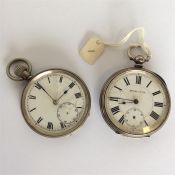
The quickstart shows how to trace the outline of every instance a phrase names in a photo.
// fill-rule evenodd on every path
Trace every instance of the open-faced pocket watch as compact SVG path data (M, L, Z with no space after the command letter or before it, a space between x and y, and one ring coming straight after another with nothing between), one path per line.
M165 81L157 74L149 70L143 68L143 63L149 60L151 54L138 55L134 56L133 52L137 47L137 49L142 48L139 44L138 46L133 46L129 48L128 53L129 58L136 63L135 67L124 69L119 71L115 73L108 79L103 88L101 92L100 101L101 110L103 117L107 123L116 133L121 134L132 137L140 137L149 136L158 130L165 122L168 116L170 109L170 97Z
M89 114L91 101L90 98L90 94L88 89L84 82L75 74L66 70L60 69L51 69L41 72L34 76L31 76L31 72L32 68L30 62L25 59L14 59L8 64L7 69L7 75L12 79L17 81L24 80L28 81L26 86L23 92L21 100L21 108L24 118L27 123L33 130L42 135L52 137L56 137L63 136L69 134L78 128L84 123L86 119Z

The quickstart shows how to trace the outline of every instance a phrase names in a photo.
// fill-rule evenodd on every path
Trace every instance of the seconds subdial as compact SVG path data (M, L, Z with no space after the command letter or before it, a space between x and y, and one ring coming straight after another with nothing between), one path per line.
M130 109L126 112L124 116L124 121L125 119L126 124L134 128L137 127L143 127L145 124L144 116L142 112L142 111L137 108L132 108Z
M69 102L65 102L67 103L64 103L58 106L57 115L57 116L61 123L61 127L63 128L68 126L75 121L78 120L78 110L74 104Z

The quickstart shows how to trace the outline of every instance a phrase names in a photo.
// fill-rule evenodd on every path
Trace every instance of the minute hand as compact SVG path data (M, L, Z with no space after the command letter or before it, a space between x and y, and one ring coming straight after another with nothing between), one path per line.
M51 95L47 92L41 84L37 83L36 86L43 90L50 98L54 101L54 100Z
M119 99L129 101L134 102L134 100L130 99L121 98L117 97L109 97L110 99L114 101L118 101Z

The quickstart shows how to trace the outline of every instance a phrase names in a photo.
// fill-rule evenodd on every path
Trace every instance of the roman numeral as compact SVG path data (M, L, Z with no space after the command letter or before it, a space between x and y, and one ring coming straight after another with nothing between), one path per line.
M147 85L147 87L146 85L147 89L152 82L151 80Z
M63 76L61 76L59 80L59 81L61 84L63 80Z
M75 96L76 98L80 98L81 97L81 93L76 93Z
M163 103L158 102L154 102L154 106L159 107L163 107Z
M75 84L73 81L69 86L69 88L73 88Z
M35 108L32 109L28 112L31 112L37 109Z
M152 118L156 120L160 117L156 112L152 111L150 115Z
M66 127L65 123L61 122L60 121L60 125L62 129Z
M125 121L124 116L124 115L117 121L123 125Z
M113 114L114 115L120 111L119 106L117 106L112 108L111 107L111 111Z
M48 81L50 85L50 78L48 76Z
M130 83L127 77L125 77L124 80L127 86L131 84Z
M160 91L161 90L157 91L151 94L153 94L153 96L157 95L161 93Z
M41 88L42 90L42 86L37 82L36 84L35 82L35 87L40 90Z
M49 129L53 129L53 123L49 122L48 123L47 128Z
M110 97L108 98L112 101L118 101L118 98L116 97Z
M114 86L115 88L121 91L122 91L122 89L116 86Z
M136 77L136 84L141 84L142 77L138 75Z
M30 95L27 97L30 99L36 99L36 96Z
M40 116L37 121L38 125L43 119L42 116L41 118Z

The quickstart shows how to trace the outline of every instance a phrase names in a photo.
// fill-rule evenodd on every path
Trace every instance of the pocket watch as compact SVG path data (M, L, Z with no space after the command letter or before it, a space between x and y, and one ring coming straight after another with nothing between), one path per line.
M135 49L143 48L139 45L135 46L131 46L128 50L128 55L130 59L135 62L135 67L127 68L119 71L115 73L107 80L102 89L100 97L100 104L101 110L103 117L106 122L116 133L131 137L140 137L149 136L157 131L165 122L168 116L170 109L170 96L165 81L157 74L149 70L143 68L143 63L150 60L150 54L136 55L136 57L133 53Z
M26 80L27 84L22 94L21 103L21 108L23 116L28 125L36 132L42 135L50 137L57 137L66 135L71 133L78 128L84 123L86 119L89 114L91 102L90 95L89 91L86 85L80 77L69 71L62 69L53 69L45 70L33 76L31 74L32 67L30 62L27 59L15 59L10 62L7 67L7 75L13 80L19 81L22 80Z

